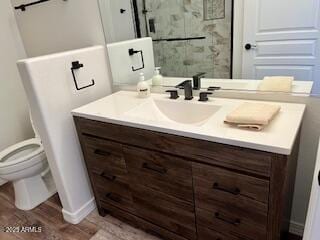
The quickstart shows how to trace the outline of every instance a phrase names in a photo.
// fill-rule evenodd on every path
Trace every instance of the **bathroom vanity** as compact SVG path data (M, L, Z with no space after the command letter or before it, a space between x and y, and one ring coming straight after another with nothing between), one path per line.
M271 124L260 133L236 128L223 124L224 115L244 101L212 98L209 103L199 103L195 100L186 103L183 99L169 100L166 95L154 94L148 99L140 99L130 92L119 92L73 111L74 118L100 215L110 214L163 239L178 240L190 239L211 240L277 240L288 231L295 177L299 140L299 131L305 109L305 105L280 103L281 111ZM190 108L197 112L198 119L188 112Z

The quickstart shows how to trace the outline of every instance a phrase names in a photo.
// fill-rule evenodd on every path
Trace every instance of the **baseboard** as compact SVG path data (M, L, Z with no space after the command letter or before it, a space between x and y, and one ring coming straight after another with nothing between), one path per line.
M302 237L304 232L304 226L303 224L292 221L290 223L289 232L291 233Z
M63 216L65 221L66 221L73 224L77 224L79 223L85 218L96 208L95 199L93 198L90 200L79 209L76 211L72 213L69 212L64 209L62 209Z

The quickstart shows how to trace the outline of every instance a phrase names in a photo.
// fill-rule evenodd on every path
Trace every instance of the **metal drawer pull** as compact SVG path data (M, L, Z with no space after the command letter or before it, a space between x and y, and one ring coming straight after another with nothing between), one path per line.
M214 183L212 188L217 190L233 194L234 195L239 195L241 191L240 190L239 188L229 189L223 188L218 185L220 184L216 182Z
M94 154L100 155L103 156L109 156L112 154L109 152L98 149L97 148L94 152Z
M99 175L102 177L110 181L115 181L116 177L116 176L111 175L107 173L104 171Z
M107 198L115 202L119 202L117 203L121 202L121 198L113 193L109 192L111 193L108 193L104 196Z
M221 216L219 212L216 212L215 215L216 218L227 223L237 226L241 223L241 220L237 218L233 220L227 219Z
M157 172L161 174L165 174L167 171L167 169L163 168L165 167L154 165L155 164L150 165L147 163L143 163L143 167L142 165L143 168Z

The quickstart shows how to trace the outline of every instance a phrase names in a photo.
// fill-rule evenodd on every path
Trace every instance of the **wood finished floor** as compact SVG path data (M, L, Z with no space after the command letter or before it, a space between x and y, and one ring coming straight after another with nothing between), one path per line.
M89 216L78 225L73 225L64 221L61 211L62 207L59 198L57 194L50 198L50 199L31 211L23 211L16 208L14 204L14 196L13 189L11 184L6 184L0 187L0 240L88 240L105 226L107 226L110 232L111 237L106 240L124 240L139 239L144 240L157 238L151 237L139 230L130 227L111 217L101 218L95 212ZM43 232L37 233L4 233L2 228L7 226L41 226ZM289 240L301 240L301 238L296 236L290 236Z

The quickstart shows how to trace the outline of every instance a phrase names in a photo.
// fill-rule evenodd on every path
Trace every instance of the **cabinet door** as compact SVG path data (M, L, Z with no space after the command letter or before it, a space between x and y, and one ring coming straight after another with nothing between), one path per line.
M190 203L163 193L155 191L149 188L137 184L132 186L133 203L135 208L136 214L140 217L152 223L168 230L176 234L184 237L188 239L196 239L195 214L194 209L194 205Z
M179 235L189 239L196 239L195 214L193 198L192 179L192 172L191 163L181 158L174 156L144 149L126 146L124 149L125 160L127 164L130 178L130 184L132 192L134 206L136 210L137 215L159 226Z

